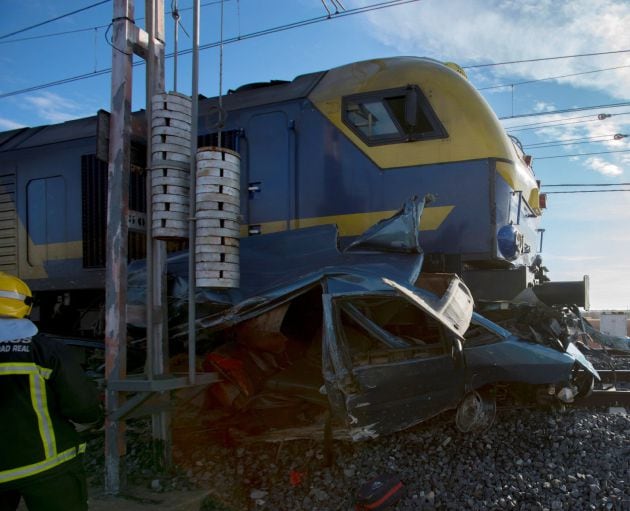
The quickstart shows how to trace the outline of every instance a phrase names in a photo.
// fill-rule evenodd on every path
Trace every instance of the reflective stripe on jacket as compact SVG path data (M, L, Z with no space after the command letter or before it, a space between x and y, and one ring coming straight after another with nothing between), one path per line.
M0 419L0 490L14 482L37 476L73 459L85 450L70 420L77 422L93 422L99 418L100 411L95 390L84 374L82 369L64 346L44 336L37 335L31 338L27 337L0 341L0 408L2 412ZM4 320L0 319L0 330Z

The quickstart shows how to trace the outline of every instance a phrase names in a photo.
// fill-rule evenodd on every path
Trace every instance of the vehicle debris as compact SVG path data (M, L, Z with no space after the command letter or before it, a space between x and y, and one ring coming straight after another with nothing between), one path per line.
M598 373L553 320L547 323L544 330L529 328L520 316L512 320L513 332L473 311L473 299L466 285L454 274L420 274L424 256L418 240L418 224L427 198L409 200L398 213L372 227L341 251L335 226L323 226L242 239L242 288L221 292L202 290L197 300L207 301L212 294L223 294L209 309L221 303L220 309L196 320L203 339L203 368L220 374L223 380L209 387L203 407L209 428L269 440L321 437L328 423L335 438L369 439L402 430L448 410L457 410L457 425L462 432L484 431L493 423L497 388L538 402L571 401L588 393ZM184 328L174 330L172 341L185 342Z

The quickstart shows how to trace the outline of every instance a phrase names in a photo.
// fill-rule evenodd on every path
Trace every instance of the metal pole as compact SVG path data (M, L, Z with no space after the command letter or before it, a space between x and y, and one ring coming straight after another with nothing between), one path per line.
M108 192L106 276L106 314L105 318L106 376L107 381L124 379L126 372L126 335L128 206L130 158L131 103L132 87L132 54L129 36L133 30L134 0L115 0L113 22L112 78L111 99L110 137L108 173ZM105 431L106 467L106 493L116 494L120 493L121 477L121 458L125 453L124 423L106 418ZM119 408L122 398L117 391L108 389L106 393L106 408L109 413Z
M173 10L174 28L173 34L174 40L173 65L173 91L177 93L178 64L178 39L179 17L178 9L177 5L177 1L175 1Z
M167 328L164 324L166 316L165 312L164 283L166 272L166 255L164 242L152 239L151 230L153 213L151 200L152 184L152 172L148 172L147 177L147 328L147 357L146 366L148 379L153 379L155 375L163 375L167 370L167 351L164 347L167 335ZM152 97L157 93L164 92L164 31L163 0L145 0L146 30L148 37L148 46L146 80L147 149L147 161L152 162ZM155 440L161 441L161 445L155 445L156 452L165 467L170 467L172 459L170 425L170 414L166 412L152 413L152 435Z
M190 208L189 231L189 282L188 305L188 346L189 368L189 383L194 385L196 376L196 331L195 327L196 311L196 285L195 248L196 238L195 234L196 184L196 160L198 128L198 108L199 52L200 0L195 0L193 14L193 43L192 66L192 100L190 177L190 189L189 200Z
M152 380L154 376L154 315L155 305L154 300L153 239L152 232L153 216L152 193L152 97L156 93L152 79L155 73L153 54L155 50L154 37L154 0L145 0L145 16L146 30L149 39L146 63L145 104L147 130L146 128L147 138L146 142L147 150L146 195L146 276L147 281L146 296L146 350L145 371L148 379Z

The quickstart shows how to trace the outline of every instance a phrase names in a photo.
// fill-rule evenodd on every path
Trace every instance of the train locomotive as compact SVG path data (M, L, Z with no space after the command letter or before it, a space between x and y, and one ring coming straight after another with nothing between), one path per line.
M377 221L392 215L409 196L431 194L434 198L422 215L420 239L426 256L423 271L460 273L477 300L509 300L525 288L541 284L545 279L538 251L541 237L540 221L545 199L531 167L531 158L524 154L517 141L508 136L490 107L456 65L413 56L367 60L297 77L293 80L244 85L221 98L204 98L199 105L198 146L222 145L241 154L241 236L257 236L289 229L337 223L342 243L347 243ZM0 270L19 275L34 291L41 328L67 333L98 336L102 331L107 198L107 113L100 111L96 116L55 125L0 132ZM146 206L143 112L134 115L130 196L129 259L144 258L145 233L139 224Z

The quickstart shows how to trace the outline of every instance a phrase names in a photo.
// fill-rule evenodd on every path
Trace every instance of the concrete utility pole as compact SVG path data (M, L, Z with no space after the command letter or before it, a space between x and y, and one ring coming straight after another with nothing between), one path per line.
M113 13L112 74L109 161L106 277L106 371L107 389L106 398L107 416L105 428L106 456L106 492L114 494L119 493L124 474L121 468L121 458L125 453L124 424L121 420L124 400L121 394L126 376L127 296L127 259L131 136L132 55L136 54L147 60L147 105L151 105L151 93L164 90L164 40L163 0L146 0L147 32L134 25L134 0L115 0ZM147 323L151 333L147 340L148 352L147 374L150 380L154 375L165 372L164 353L161 348L164 336L163 315L153 313L161 310L163 302L164 248L151 240L147 230L149 252L147 274L149 284ZM167 437L167 420L161 415L154 418L154 434L163 439ZM137 400L147 399L145 391ZM150 129L148 139L150 155ZM152 214L148 205L148 215ZM150 113L147 121L150 125Z

